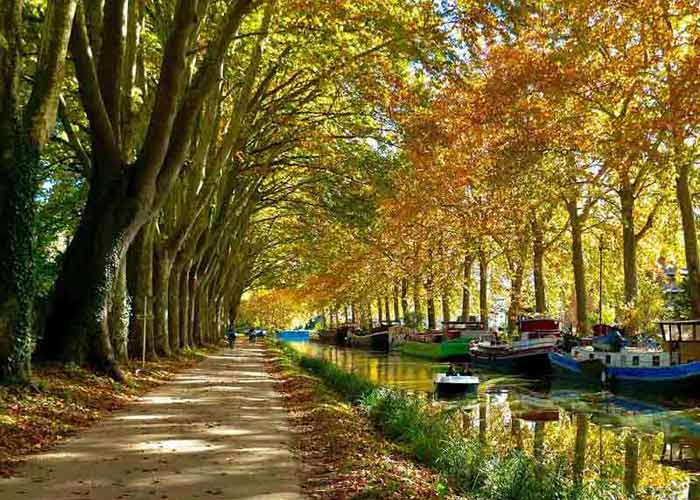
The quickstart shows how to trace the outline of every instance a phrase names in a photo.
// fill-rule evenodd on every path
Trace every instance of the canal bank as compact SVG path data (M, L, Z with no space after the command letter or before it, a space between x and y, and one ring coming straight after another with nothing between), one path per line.
M448 477L455 489L471 498L621 498L676 499L697 498L698 416L695 410L669 409L659 405L603 393L584 392L569 386L530 380L505 380L483 374L489 380L477 398L450 404L432 400L429 394L432 376L441 365L397 356L331 346L298 343L295 347L297 362L335 388L345 397L345 392L363 386L358 380L368 379L376 385L388 385L396 388L373 390L373 394L351 395L384 436L399 444L406 454ZM355 382L346 373L354 372Z
M292 351L273 341L269 341L266 369L276 381L276 388L283 396L289 415L289 422L294 434L293 446L295 453L302 463L302 489L310 498L325 499L352 498L432 499L452 496L437 473L415 463L405 456L397 445L393 444L378 434L364 412L359 408L348 403L318 378L312 377L300 366L300 358Z

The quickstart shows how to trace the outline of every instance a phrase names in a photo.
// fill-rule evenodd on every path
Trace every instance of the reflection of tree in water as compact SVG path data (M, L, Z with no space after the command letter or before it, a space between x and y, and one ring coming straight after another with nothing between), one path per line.
M486 443L487 423L487 413L488 395L480 400L479 407L479 439L480 443L484 444Z
M638 486L639 452L639 438L635 432L630 432L625 439L625 461L624 484L625 493L629 496L635 496Z
M574 456L573 468L574 480L576 484L580 485L583 481L584 473L586 466L586 450L588 442L588 438L589 420L587 415L583 414L578 414L576 417L576 432Z

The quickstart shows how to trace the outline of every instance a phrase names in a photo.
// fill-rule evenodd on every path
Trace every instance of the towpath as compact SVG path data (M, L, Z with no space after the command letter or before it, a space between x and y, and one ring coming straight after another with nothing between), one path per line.
M73 500L84 499L107 500L165 499L174 500L207 499L285 500L302 498L299 475L299 465L290 451L291 436L281 398L263 367L264 347L239 342L234 351L224 350L208 357L194 368L180 374L171 382L142 397L126 409L115 413L91 428L62 443L49 452L30 457L13 478L0 480L0 500Z

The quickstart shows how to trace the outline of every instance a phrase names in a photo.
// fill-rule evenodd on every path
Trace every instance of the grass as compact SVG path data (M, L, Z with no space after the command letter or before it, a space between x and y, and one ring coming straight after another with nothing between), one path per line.
M541 462L517 449L500 454L478 440L462 433L456 422L455 409L446 409L423 396L385 387L379 387L356 375L345 372L329 362L300 354L288 346L283 346L281 351L290 363L295 363L308 372L318 377L344 399L360 406L375 426L390 440L398 444L403 451L417 461L440 473L445 480L455 491L472 499L553 500L587 500L623 498L618 485L609 484L602 488L600 484L576 485L571 477L571 467L567 456L549 456Z

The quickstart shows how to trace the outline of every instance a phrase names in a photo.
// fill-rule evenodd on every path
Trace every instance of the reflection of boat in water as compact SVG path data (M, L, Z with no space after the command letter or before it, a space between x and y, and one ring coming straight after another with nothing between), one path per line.
M480 381L478 377L470 375L449 375L445 373L437 374L434 381L437 394L441 397L459 396L477 391Z
M512 398L511 410L513 417L526 421L533 422L549 422L558 421L560 417L560 410L550 399L538 396L533 393L523 392L516 395Z
M700 473L700 438L696 437L670 437L664 434L664 444L661 452L660 463L669 466L693 473Z
M597 349L593 346L578 346L573 348L570 354L555 352L549 353L550 362L558 373L574 377L578 380L594 383L607 382L612 388L621 389L631 385L644 390L673 390L694 389L697 393L697 383L700 379L700 333L700 319L690 321L665 321L659 323L663 340L663 349L654 349L630 347L620 347L618 351Z
M533 374L540 374L548 372L550 368L549 353L553 351L561 334L558 321L550 319L522 319L518 322L521 335L519 340L510 342L501 342L496 339L488 342L479 342L470 352L474 363L480 364L491 368L511 370Z

